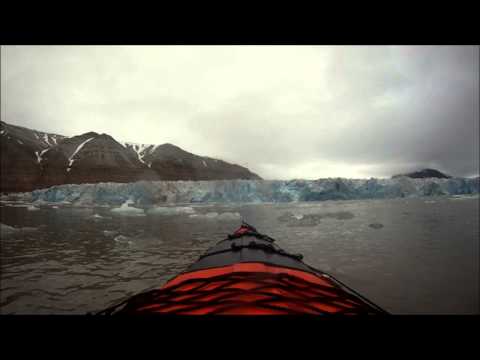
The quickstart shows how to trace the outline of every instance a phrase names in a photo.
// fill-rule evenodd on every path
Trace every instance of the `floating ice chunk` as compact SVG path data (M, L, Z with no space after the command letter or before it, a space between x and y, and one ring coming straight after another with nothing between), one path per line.
M18 231L19 230L15 228L4 224L2 223L0 223L0 233L1 235L5 235L12 234Z
M170 215L189 214L194 214L195 210L191 207L155 207L148 210L146 214L157 215Z
M22 232L30 232L38 230L36 229L38 228L32 227L28 227L16 228L11 226L5 225L7 224L0 223L0 234L3 235L8 235L17 233Z
M22 232L29 232L36 231L39 229L35 227L22 227L17 229Z
M41 209L37 207L32 205L29 205L27 208L27 210L32 211L37 211Z
M103 233L104 236L108 237L112 237L118 234L118 232L116 231L104 230Z
M133 203L133 199L129 199L118 208L115 208L110 211L116 214L128 216L144 216L144 210L142 209L137 208L133 207L130 207L129 204Z
M119 242L128 242L129 238L123 235L119 235L114 238L114 241Z
M97 219L103 219L104 217L98 214L95 214L91 216L92 218Z
M216 212L208 212L210 213L202 214L194 214L188 216L191 218L210 219L212 219L217 218L219 214Z
M454 195L449 198L452 200L464 200L476 198L474 196L470 195Z
M241 216L238 212L232 213L230 212L226 212L221 214L218 216L218 219L223 220L236 220L241 218Z
M113 238L114 241L121 244L126 244L131 245L133 243L130 239L132 238L123 235L119 235Z
M233 213L231 212L227 212L219 214L220 213L214 212L209 212L205 214L198 214L190 215L190 218L197 218L209 220L215 219L218 220L237 220L241 218L241 215L237 212Z
M206 214L205 213L204 217L209 218L214 218L218 217L219 214L216 212L210 212Z

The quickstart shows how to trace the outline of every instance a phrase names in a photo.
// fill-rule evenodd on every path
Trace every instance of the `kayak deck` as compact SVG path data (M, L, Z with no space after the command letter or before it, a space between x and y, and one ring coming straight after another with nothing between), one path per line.
M244 223L236 232L210 249L185 271L169 281L161 288L136 295L119 304L100 312L100 314L165 314L188 315L277 315L300 314L324 315L333 314L351 315L358 314L381 314L386 312L331 276L303 263L301 255L290 254L273 244L275 240L265 235L258 233L254 227Z

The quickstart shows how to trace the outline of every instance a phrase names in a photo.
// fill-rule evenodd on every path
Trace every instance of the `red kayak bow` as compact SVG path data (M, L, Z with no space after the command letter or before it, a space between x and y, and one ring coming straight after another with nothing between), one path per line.
M163 287L136 295L119 304L102 311L98 314L164 314L197 315L212 314L249 315L320 314L387 314L384 310L331 276L304 263L300 254L289 254L273 243L275 240L266 235L260 234L253 226L243 223L240 228L210 249L185 271L167 282Z

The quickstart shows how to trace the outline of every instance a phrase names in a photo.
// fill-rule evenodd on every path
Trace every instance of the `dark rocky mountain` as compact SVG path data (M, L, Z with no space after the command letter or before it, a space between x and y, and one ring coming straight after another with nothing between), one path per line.
M229 179L261 179L256 175L251 173L245 168L238 165L230 164L221 160L203 157L187 152L176 146L168 143L152 148L151 152L145 155L144 159L157 174L161 174L163 180L206 180Z
M41 168L40 164L42 156L49 148L61 144L66 137L56 134L52 134L29 129L23 127L7 124L0 120L0 189L3 191L27 191L31 190L33 185L40 183L41 173Z
M413 178L443 178L447 179L452 177L441 172L437 170L433 169L424 169L422 170L405 174L400 174L392 176L392 178L395 178L403 176Z
M136 156L137 159L160 176L162 180L207 180L230 179L261 179L243 167L236 165L230 164L222 160L199 156L186 151L177 146L167 143L162 145L140 144L130 143L126 142L121 144L127 149Z
M118 142L110 135L91 132L72 137L50 134L8 124L1 122L0 138L1 154L0 158L1 172L1 192L28 191L60 184L75 183L118 182L130 182L142 180L214 180L237 179L261 179L258 175L251 172L246 168L219 160L192 154L172 144L150 145Z
M53 147L43 154L41 163L42 167L41 187L47 187L56 184L74 183L117 182L131 182L141 180L155 180L160 178L144 164L140 162L134 153L126 149L108 134L98 134L94 132L90 132L66 139L57 146Z

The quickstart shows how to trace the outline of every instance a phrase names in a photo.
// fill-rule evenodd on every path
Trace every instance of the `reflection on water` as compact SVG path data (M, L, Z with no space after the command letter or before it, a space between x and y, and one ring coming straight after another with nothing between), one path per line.
M1 204L0 222L12 228L1 227L1 286L0 309L1 313L56 314L80 314L101 309L137 292L159 286L195 261L204 251L236 228L242 218L256 226L258 230L274 237L285 250L303 254L305 262L331 273L392 313L479 313L478 219L478 197L456 201L451 198L437 198L432 200L410 199L351 201L333 201L291 204L221 205L205 205L185 206L179 210L162 209L148 212L146 216L122 216L108 208L43 207L35 212L20 204Z

